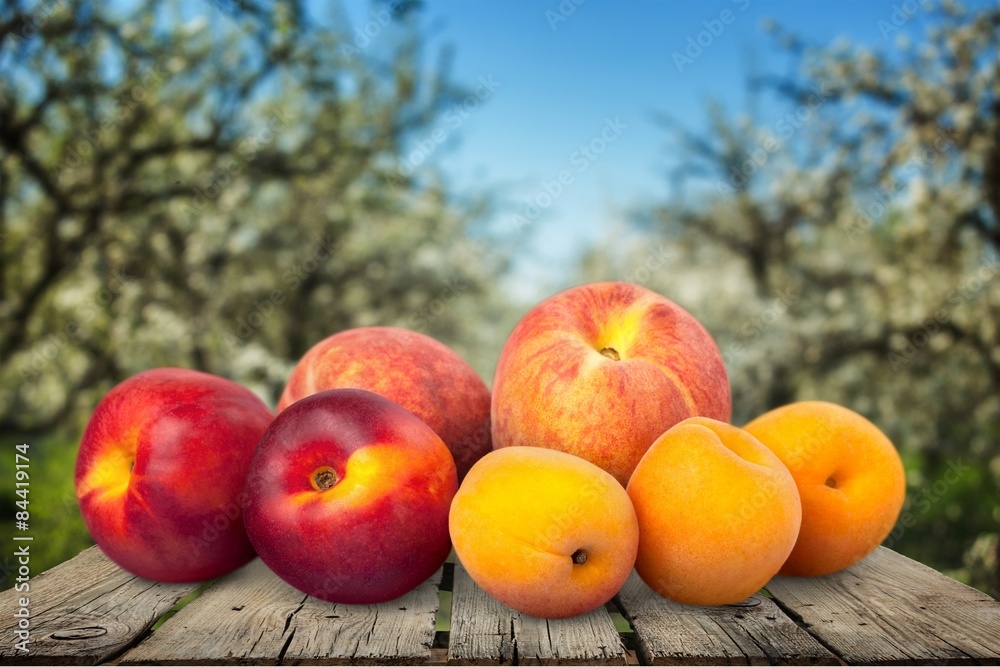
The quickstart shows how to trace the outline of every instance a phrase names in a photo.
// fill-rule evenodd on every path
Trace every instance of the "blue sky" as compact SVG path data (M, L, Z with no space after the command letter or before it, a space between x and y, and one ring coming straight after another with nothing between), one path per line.
M634 0L621 2L559 0L515 1L428 0L423 11L432 49L448 44L454 48L453 79L474 87L481 77L493 81L496 88L458 123L442 123L448 138L429 155L458 189L496 188L502 207L491 224L496 231L514 233L511 213L526 213L529 200L544 205L518 255L512 280L520 296L529 299L569 285L574 257L583 248L621 233L629 209L665 199L669 191L665 173L672 162L666 133L653 118L663 111L695 129L703 124L706 101L716 99L734 113L745 109L745 81L751 61L759 72L785 72L789 63L760 26L768 18L815 43L828 43L839 37L891 51L893 44L883 38L879 21L893 21L894 10L906 1L856 0L852 2L732 0L715 2ZM351 0L345 4L349 20L360 26L370 19L373 4L365 0ZM926 27L923 8L915 10L901 29L916 38ZM673 54L686 52L690 39L702 41L702 51L679 67ZM591 142L600 155L576 152ZM617 125L617 133L605 130L609 119ZM764 109L762 120L782 112ZM559 196L547 199L545 184ZM562 171L566 185L557 184Z

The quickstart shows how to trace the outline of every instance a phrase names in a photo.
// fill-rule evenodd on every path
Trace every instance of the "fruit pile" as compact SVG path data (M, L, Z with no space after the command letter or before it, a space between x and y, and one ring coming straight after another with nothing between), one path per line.
M205 580L232 571L258 555L280 577L311 596L340 603L375 603L396 598L423 582L446 560L452 547L471 578L496 599L524 613L549 618L574 616L600 607L618 592L633 568L654 591L677 602L712 605L740 602L777 574L820 577L862 560L888 535L901 509L905 490L903 465L893 445L871 422L844 407L814 400L777 408L741 428L730 424L730 392L722 356L709 334L691 314L655 292L627 283L596 283L564 291L535 306L514 329L500 354L492 394L467 363L449 348L419 333L388 327L367 327L337 333L314 346L293 369L275 415L251 391L222 377L167 367L139 373L113 388L99 403L81 441L74 480L81 511L93 538L108 557L139 577L172 582Z

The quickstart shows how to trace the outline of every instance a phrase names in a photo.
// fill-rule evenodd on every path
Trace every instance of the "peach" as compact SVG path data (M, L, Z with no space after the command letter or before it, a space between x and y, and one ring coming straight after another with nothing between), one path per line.
M794 476L801 497L803 517L798 540L780 573L798 576L817 576L832 573L854 564L872 552L890 532L901 510L905 496L905 471L901 460L891 441L871 422L851 410L832 403L817 401L804 401L777 408L757 418L744 427L779 457Z
M443 344L423 334L395 327L363 327L344 331L320 341L305 354L293 370L278 404L279 412L301 398L327 389L340 388L357 388L377 393L411 411L426 423L442 438L454 457L460 481L475 461L491 450L490 421L490 392L485 383L459 355Z
M251 540L262 560L281 578L306 593L331 602L369 604L395 599L423 582L440 567L452 549L448 533L448 510L458 484L453 459L440 437L411 412L374 393L352 388L323 391L296 402L280 413L262 437L246 482L246 527Z
M603 605L618 592L633 568L639 536L635 513L626 492L610 474L580 458L554 450L519 447L493 451L473 466L457 493L450 512L449 525L456 554L472 579L493 597L522 613L545 618L563 618L585 613Z
M136 374L116 386L100 401L83 434L76 463L75 488L82 515L95 542L111 560L139 577L166 582L195 582L219 576L248 563L255 555L244 528L242 509L244 482L258 442L273 417L266 405L249 390L227 379L191 370L176 368L159 368Z
M580 456L609 472L624 486L641 457L654 440L675 423L694 415L726 420L730 418L730 392L721 354L710 335L692 315L666 298L639 286L622 282L585 284L558 294L537 305L515 326L502 351L494 378L492 413L493 447L532 446L556 449Z
M645 583L662 596L687 604L716 605L740 602L759 590L781 567L795 543L801 520L801 507L794 480L780 460L753 436L734 426L698 416L680 422L655 441L638 464L627 488L639 521L640 539L635 569Z

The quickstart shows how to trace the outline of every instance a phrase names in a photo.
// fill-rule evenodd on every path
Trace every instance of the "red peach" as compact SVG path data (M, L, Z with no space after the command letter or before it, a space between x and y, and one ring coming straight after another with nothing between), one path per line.
M730 415L730 390L721 354L710 335L692 315L665 297L637 285L621 282L587 284L559 293L536 306L517 325L504 346L495 374L492 405L493 447L534 446L561 450L581 457L607 470L624 486L641 457L658 436L683 419L698 415L728 422Z
M241 506L244 482L259 439L273 418L271 412L253 392L231 381L204 373L178 368L159 368L140 373L115 386L99 403L83 435L76 464L75 484L82 515L94 540L110 559L137 576L159 581L190 582L214 578L242 566L255 556L243 525Z
M249 536L262 560L288 583L313 596L338 603L376 603L396 598L426 580L449 555L448 510L458 485L453 459L440 437L411 412L374 393L353 389L337 389L321 392L295 402L278 415L261 440L247 480L246 522Z
M279 413L297 400L323 390L337 388L355 388L374 392L406 408L427 423L444 441L454 457L460 481L474 462L491 450L490 425L490 392L484 382L460 356L445 345L423 334L395 327L361 327L340 332L317 343L304 355L293 370L278 405Z

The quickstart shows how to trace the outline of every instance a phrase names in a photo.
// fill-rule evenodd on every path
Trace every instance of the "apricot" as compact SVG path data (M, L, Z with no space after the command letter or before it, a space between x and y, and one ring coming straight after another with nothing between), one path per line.
M670 428L652 444L638 464L626 488L638 517L640 537L635 569L646 584L663 597L687 604L716 605L740 602L759 590L780 568L793 548L801 521L801 507L794 480L780 460L753 436L734 426L707 418L694 416Z
M612 475L581 458L559 451L533 447L514 447L493 451L473 465L452 502L449 520L451 537L458 558L473 580L494 598L523 613L542 618L564 618L586 613L603 605L619 591L633 568L639 536L635 512L625 491Z
M905 498L905 470L894 445L873 423L851 410L829 402L805 401L775 409L755 419L744 427L780 458L794 477L802 502L802 526L795 546L781 570L782 574L798 576L818 576L838 571L858 562L874 550L890 532L898 516Z

